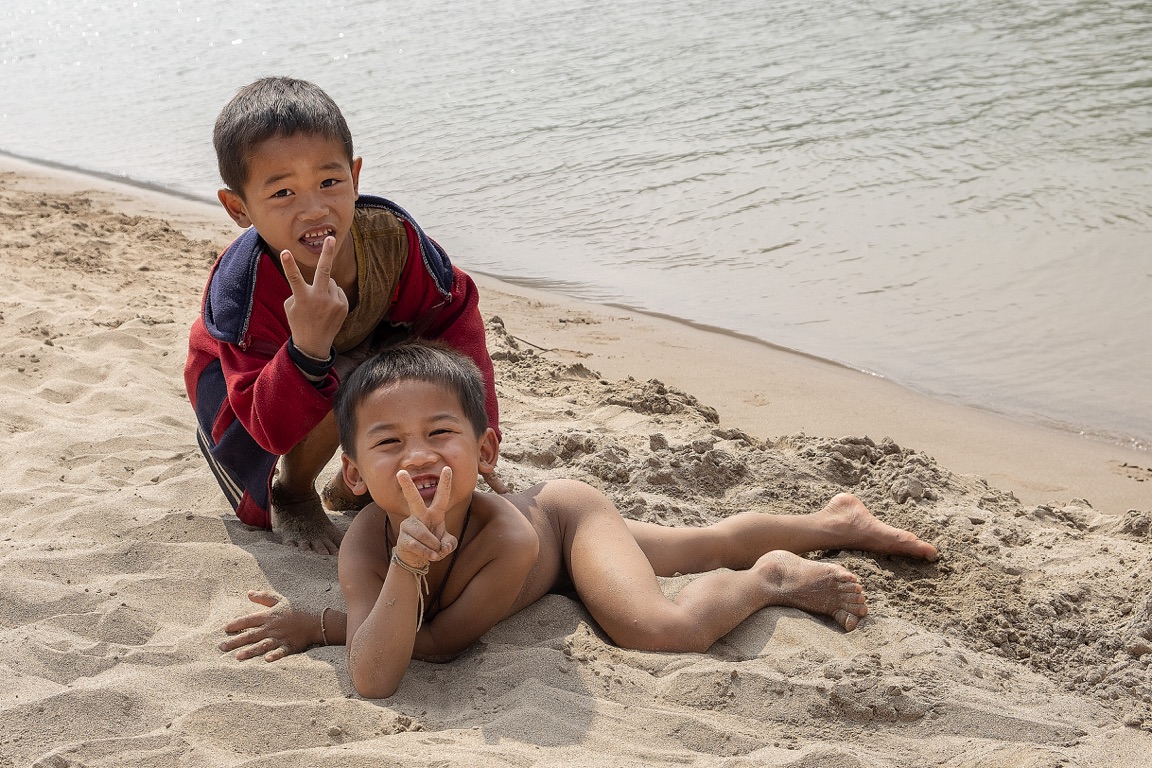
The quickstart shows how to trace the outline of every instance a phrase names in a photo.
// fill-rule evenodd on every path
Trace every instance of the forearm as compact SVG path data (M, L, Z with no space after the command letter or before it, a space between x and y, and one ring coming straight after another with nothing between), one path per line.
M395 693L413 657L420 599L420 583L413 575L398 567L392 567L389 571L379 595L371 611L355 631L348 643L349 668L353 683L358 693L367 698L387 698Z
M329 413L338 382L332 373L317 385L309 381L291 359L282 344L271 358L263 359L230 349L220 356L227 382L229 403L246 430L264 450L281 455L288 452ZM285 411L292 412L292 418L284 418Z

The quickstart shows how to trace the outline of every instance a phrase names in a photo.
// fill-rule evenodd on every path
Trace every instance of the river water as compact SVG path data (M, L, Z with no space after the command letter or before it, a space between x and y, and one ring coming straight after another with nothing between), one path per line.
M821 3L750 0L497 0L473 5L445 0L309 2L6 0L0 8L0 150L212 199L219 184L209 136L215 116L237 88L263 75L286 74L316 81L341 105L365 162L361 188L406 206L464 269L738 333L893 379L922 392L1131 445L1152 445L1152 6L1145 0L829 0Z

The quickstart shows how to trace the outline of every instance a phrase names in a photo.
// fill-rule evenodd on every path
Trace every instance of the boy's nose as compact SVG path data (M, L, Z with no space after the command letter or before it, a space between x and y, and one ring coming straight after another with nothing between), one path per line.
M435 463L438 459L437 455L426 446L420 445L409 446L403 458L402 464L402 468L408 470L419 469L423 469Z
M302 202L300 213L300 217L306 220L316 220L327 216L329 212L329 208L326 202L319 196L313 195L305 198Z

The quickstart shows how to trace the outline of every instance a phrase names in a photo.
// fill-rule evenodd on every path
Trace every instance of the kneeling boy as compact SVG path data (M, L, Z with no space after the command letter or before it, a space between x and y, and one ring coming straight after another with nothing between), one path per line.
M474 359L484 375L489 420L499 417L476 286L399 206L384 199L358 194L362 159L354 156L351 133L337 105L315 84L289 78L269 77L242 88L220 113L213 136L224 187L218 197L232 219L247 230L217 260L204 293L202 312L191 329L184 383L198 420L198 443L239 519L252 526L275 529L285 544L335 555L342 534L325 514L314 482L339 445L331 405L340 380L370 353L399 338L438 338ZM347 509L351 502L338 479L325 488L329 509Z

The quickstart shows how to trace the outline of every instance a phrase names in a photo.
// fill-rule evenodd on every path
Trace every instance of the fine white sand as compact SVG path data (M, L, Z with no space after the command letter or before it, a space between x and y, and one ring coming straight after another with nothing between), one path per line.
M363 701L349 685L342 648L317 648L277 663L241 662L216 650L225 621L248 611L247 589L274 588L302 607L341 606L334 558L299 554L236 521L197 450L181 376L188 332L211 260L237 232L216 209L0 158L1 263L7 278L0 290L0 452L7 475L0 503L0 708L0 766L698 765L703 766L1146 766L1152 764L1152 467L1147 455L921 398L885 381L729 337L480 279L503 412L503 476L518 488L550 476L578 476L604 489L627 516L693 526L745 509L805 513L842 489L854 492L882 519L934 542L944 555L935 565L853 552L823 552L861 575L873 610L856 633L792 609L764 609L703 655L625 652L607 643L576 601L554 595L500 625L451 665L414 663L396 697Z

